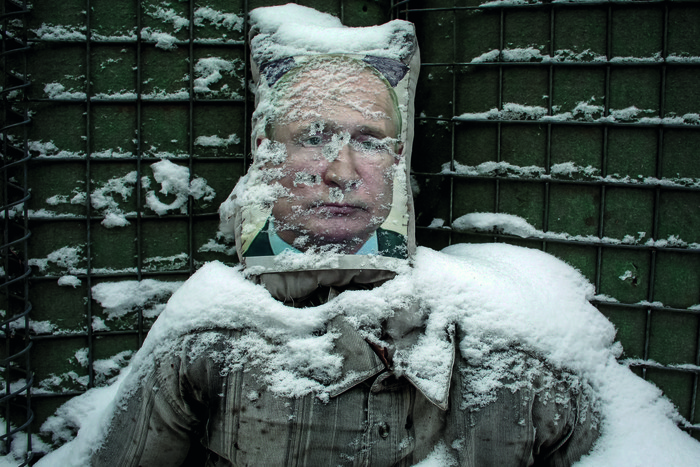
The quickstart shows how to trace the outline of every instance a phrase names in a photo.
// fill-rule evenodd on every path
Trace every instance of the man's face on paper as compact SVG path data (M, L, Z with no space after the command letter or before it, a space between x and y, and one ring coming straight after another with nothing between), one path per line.
M287 159L279 166L281 170L279 182L287 192L273 204L272 212L277 233L283 240L302 250L312 246L338 245L341 252L355 253L384 221L391 210L394 170L400 148L396 140L397 134L395 110L387 87L378 77L366 70L353 76L342 75L320 68L303 73L289 91L284 113L274 125L273 139L286 147Z

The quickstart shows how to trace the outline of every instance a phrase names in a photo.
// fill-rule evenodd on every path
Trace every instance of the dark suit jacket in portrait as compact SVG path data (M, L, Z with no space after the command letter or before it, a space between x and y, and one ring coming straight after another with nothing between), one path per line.
M407 257L407 246L406 237L394 231L379 228L376 230L378 243L378 254L389 257L404 259ZM268 231L270 223L268 219L263 228L257 234L246 250L243 254L244 257L261 256L274 256L274 254L268 238Z

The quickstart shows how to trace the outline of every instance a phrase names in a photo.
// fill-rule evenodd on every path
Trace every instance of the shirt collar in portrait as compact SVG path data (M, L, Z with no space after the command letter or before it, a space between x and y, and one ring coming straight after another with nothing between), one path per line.
M278 236L274 227L274 220L270 218L268 230L268 237L273 254L277 255L285 251L290 251L294 253L301 253L301 251L286 242L280 237ZM354 255L375 255L379 254L378 240L376 230L371 236Z

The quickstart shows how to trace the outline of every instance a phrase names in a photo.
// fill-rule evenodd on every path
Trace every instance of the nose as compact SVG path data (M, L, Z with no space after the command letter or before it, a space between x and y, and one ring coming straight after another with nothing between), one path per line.
M342 189L347 189L357 185L360 179L360 175L357 171L356 158L357 155L349 144L345 144L339 149L337 157L328 163L323 174L323 180L327 185L336 186Z

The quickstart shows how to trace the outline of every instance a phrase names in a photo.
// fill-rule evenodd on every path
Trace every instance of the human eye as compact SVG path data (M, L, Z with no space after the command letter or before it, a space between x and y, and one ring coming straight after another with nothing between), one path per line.
M390 150L390 146L386 139L379 139L375 137L368 136L364 136L356 142L357 148L364 152L387 152Z
M320 146L322 142L322 138L320 136L312 135L314 136L309 136L302 138L298 139L301 146L306 147L316 147Z

